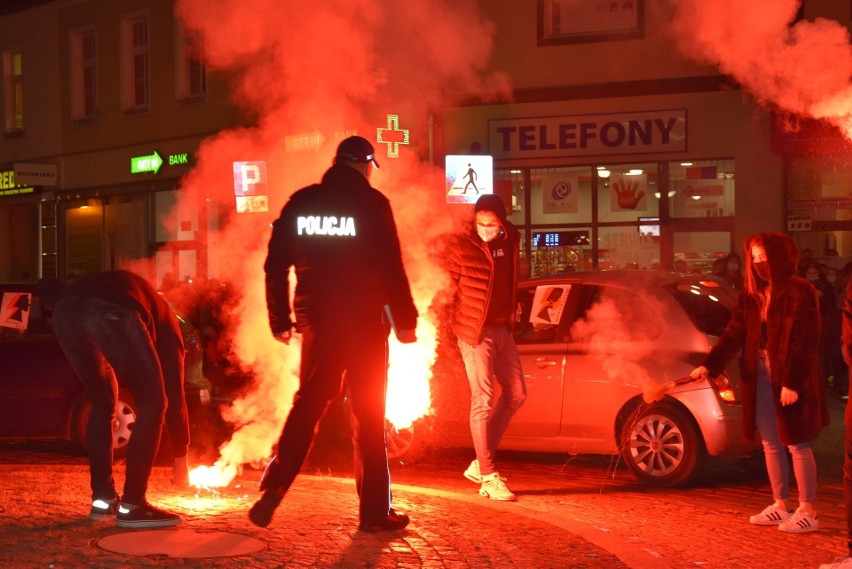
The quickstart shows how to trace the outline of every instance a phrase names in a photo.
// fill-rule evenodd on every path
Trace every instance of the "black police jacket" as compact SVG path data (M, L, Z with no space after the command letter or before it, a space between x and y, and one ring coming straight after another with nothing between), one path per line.
M321 183L304 188L293 194L274 223L265 265L267 305L271 329L274 334L289 330L295 322L299 325L320 321L341 321L345 319L380 318L385 305L389 306L396 327L400 330L415 330L417 314L402 261L397 231L389 202L358 170L338 163L324 174ZM296 287L292 312L289 300L289 267L295 267Z

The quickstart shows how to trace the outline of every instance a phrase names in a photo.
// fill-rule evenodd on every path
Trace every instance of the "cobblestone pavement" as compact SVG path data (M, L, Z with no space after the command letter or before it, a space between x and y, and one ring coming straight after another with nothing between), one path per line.
M405 531L382 534L357 533L357 502L349 454L316 452L265 530L249 524L245 513L259 495L256 489L260 472L246 469L221 495L180 493L169 485L169 468L155 466L149 492L150 502L183 514L182 530L232 533L260 539L267 547L258 553L230 558L171 558L165 555L140 557L111 552L97 546L97 539L126 531L107 521L88 521L88 473L84 457L9 443L0 446L0 567L110 567L286 567L477 568L481 567L672 568L814 568L844 552L845 522L840 466L842 459L842 401L832 401L834 423L815 444L820 475L819 500L821 531L803 535L786 535L773 527L749 526L747 517L768 505L770 493L761 461L713 460L692 487L679 489L651 489L638 485L633 477L609 458L505 453L499 467L520 499L517 503L501 503L477 496L477 487L460 476L470 458L470 450L432 452L422 462L393 468L395 508L410 514L413 521ZM118 467L117 481L124 482Z

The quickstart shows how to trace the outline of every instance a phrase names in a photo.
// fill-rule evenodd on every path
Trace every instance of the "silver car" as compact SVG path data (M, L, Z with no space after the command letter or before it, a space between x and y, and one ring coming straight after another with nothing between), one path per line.
M742 438L738 372L735 365L713 381L686 381L689 373L700 364L726 325L737 298L735 290L721 280L705 275L679 275L660 271L614 270L555 274L521 282L515 332L529 396L512 421L500 445L500 449L577 454L618 454L643 484L666 487L684 484L696 475L706 454L744 456L758 447ZM403 458L430 444L471 447L468 413L469 389L461 360L451 334L443 334L432 382L433 413L405 431L389 430L389 455Z

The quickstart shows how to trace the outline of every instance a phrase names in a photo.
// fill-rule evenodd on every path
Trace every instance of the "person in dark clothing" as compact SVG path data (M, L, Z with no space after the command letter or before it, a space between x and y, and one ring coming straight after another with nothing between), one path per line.
M845 453L843 467L843 475L847 530L847 555L832 563L820 565L820 569L830 569L834 568L852 569L852 406L849 398L846 404L844 422ZM841 323L842 331L842 353L847 366L852 369L852 279L847 284L843 306ZM850 388L849 394L852 395L852 381L848 381Z
M130 271L116 270L83 275L66 285L55 279L40 279L35 290L45 307L52 309L52 323L56 337L71 366L82 382L91 401L91 408L86 429L86 442L89 458L92 495L91 519L114 518L119 527L141 528L173 526L182 521L178 515L158 509L146 502L147 485L159 446L164 419L168 429L174 463L173 476L178 484L188 484L187 454L189 442L189 425L184 389L184 347L182 334L177 318L168 304L144 278ZM136 405L137 416L128 445L124 491L120 498L116 491L113 473L113 440L112 427L118 390L117 377L127 387Z
M250 509L249 518L254 524L265 527L302 466L311 445L319 422L332 400L342 391L344 372L351 402L356 486L360 500L360 531L402 530L410 518L391 509L390 484L384 426L387 373L388 334L392 323L400 343L414 342L418 314L403 265L397 231L388 199L368 183L375 161L373 146L364 137L352 136L339 144L333 166L326 171L321 182L294 192L273 225L265 266L267 304L271 330L275 338L287 344L294 330L302 335L300 385L280 438L276 453L261 481L262 498ZM291 313L288 271L295 267L296 287Z
M485 194L475 203L473 224L463 233L452 238L444 259L453 285L452 326L463 359L471 390L470 425L476 456L464 473L465 478L480 484L479 494L496 500L516 501L516 497L496 470L494 459L500 441L513 416L526 399L526 390L519 356L512 333L518 276L519 234L508 219L505 206L499 195ZM495 380L499 387L500 397L494 402Z
M750 523L757 525L774 525L786 533L803 533L818 530L819 524L814 505L816 498L817 469L810 443L829 422L828 406L819 358L820 317L816 292L808 282L795 274L797 253L795 242L786 234L770 232L751 235L745 242L746 269L744 287L726 329L702 365L690 373L693 378L717 377L741 351L744 436L751 441L756 430L763 443L766 465L775 502L749 519ZM788 449L791 455L798 489L799 508L794 512L789 508L789 474Z

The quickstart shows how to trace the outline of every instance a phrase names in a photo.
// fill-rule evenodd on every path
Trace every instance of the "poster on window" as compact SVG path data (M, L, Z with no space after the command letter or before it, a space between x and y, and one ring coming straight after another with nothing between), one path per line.
M626 175L613 173L609 180L611 196L611 211L615 212L620 211L634 211L641 212L647 210L647 175L643 173L639 175Z
M2 304L0 304L0 327L11 328L17 330L27 330L28 322L31 306L31 294L23 292L4 292L2 296Z
M537 286L530 315L530 322L537 329L541 329L557 325L559 322L566 303L567 297L570 290L570 285L551 286L545 285Z
M578 213L579 178L575 175L547 175L542 178L542 210L544 214L560 214L564 213L569 214Z

